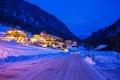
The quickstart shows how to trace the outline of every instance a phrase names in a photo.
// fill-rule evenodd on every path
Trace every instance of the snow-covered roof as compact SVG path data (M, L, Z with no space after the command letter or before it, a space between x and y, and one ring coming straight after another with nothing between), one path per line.
M98 46L94 49L102 49L108 46L106 45L100 45Z

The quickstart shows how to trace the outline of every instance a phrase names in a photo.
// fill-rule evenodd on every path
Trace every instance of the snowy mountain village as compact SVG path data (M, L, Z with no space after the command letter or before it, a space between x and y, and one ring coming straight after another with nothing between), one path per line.
M31 37L26 33L26 32L15 29L11 29L13 30L9 30L2 34L5 34L1 36L0 39L0 40L4 40L9 41L14 40L18 42L19 43L26 45L38 46L43 47L49 47L62 50L67 51L68 51L67 45L71 45L73 47L77 47L78 43L77 45L77 41L67 40L65 40L61 38L48 34L46 33L48 32L43 31L39 34L36 34Z
M120 80L120 12L119 7L120 9L120 0L95 0L97 1L91 0L50 0L46 0L48 1L42 0L0 0L0 80Z

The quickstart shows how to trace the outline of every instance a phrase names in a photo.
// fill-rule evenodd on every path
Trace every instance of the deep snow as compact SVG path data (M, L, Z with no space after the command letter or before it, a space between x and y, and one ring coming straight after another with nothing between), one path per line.
M88 53L90 54L94 54L94 62L95 64L94 65L92 64L99 72L103 75L109 79L107 80L120 80L120 75L119 77L120 71L120 59L119 61L116 57L118 56L116 55L117 53L113 51L84 51L84 56L86 57ZM90 60L87 59L88 63L90 63L91 64Z
M2 64L8 62L13 62L26 60L35 59L49 57L59 56L63 55L67 55L68 53L64 51L60 50L53 49L47 48L37 47L26 45L24 45L20 44L15 41L4 41L0 40L0 64Z

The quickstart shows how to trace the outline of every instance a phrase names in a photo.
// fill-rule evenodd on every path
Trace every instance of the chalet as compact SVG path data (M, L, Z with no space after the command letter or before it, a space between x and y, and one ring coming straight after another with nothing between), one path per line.
M26 43L26 42L28 38L28 34L24 32L19 30L13 29L14 30L10 30L6 32L4 39L9 40L15 40L20 43Z

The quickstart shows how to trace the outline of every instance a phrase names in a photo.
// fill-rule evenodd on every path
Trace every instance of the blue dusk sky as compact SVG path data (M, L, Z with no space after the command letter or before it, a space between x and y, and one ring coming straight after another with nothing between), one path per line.
M74 34L78 36L83 35L89 35L93 32L98 30L98 29L106 27L112 24L118 19L120 18L120 0L25 0L27 1L38 6L49 13L53 14L55 16L65 24Z

